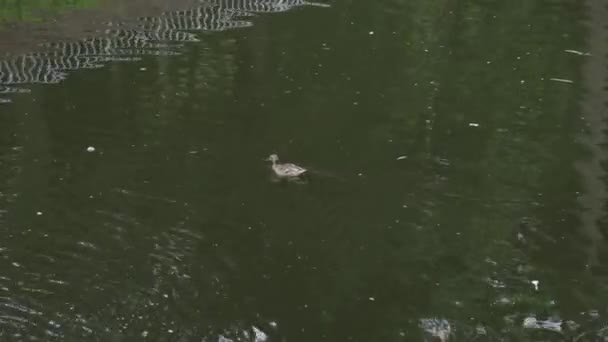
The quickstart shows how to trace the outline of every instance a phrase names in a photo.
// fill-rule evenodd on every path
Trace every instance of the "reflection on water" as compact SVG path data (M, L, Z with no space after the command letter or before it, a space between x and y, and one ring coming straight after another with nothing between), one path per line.
M445 342L448 341L452 333L450 324L447 320L443 319L429 318L431 319L420 319L420 327L432 337L437 339L441 342Z
M78 41L63 41L46 43L41 46L46 52L30 53L11 57L0 61L0 94L26 92L28 90L14 86L32 84L54 84L63 81L67 76L67 71L99 68L110 62L138 60L140 56L153 55L174 55L179 53L176 49L179 43L195 42L199 40L193 32L202 31L221 31L251 26L253 22L241 19L257 13L273 13L284 12L299 6L316 6L325 7L329 5L298 0L205 0L200 7L182 11L169 12L157 17L145 17L134 23L108 23L108 26L118 26L104 32L103 36L83 39ZM10 102L10 98L2 98L0 103Z
M264 0L260 1L240 0L207 0L211 3L223 9L257 13L271 13L284 12L298 6L308 6L327 7L328 5L322 3L318 3L301 0L276 0L272 1Z
M0 132L0 341L281 341L590 341L608 338L606 245L601 219L605 215L603 125L606 52L584 47L583 34L603 40L608 31L597 9L592 18L568 0L548 1L334 1L330 9L299 11L277 16L262 16L310 4L298 1L208 1L199 6L128 20L114 20L86 39L56 39L33 51L0 62L2 92L15 103L1 107ZM275 152L314 170L305 184L275 182L263 157ZM576 20L594 21L594 31L583 33ZM593 129L580 131L579 111ZM582 147L589 150L591 159L581 158Z
M581 158L575 165L582 178L584 191L579 197L579 203L584 209L581 219L581 228L590 241L588 251L588 264L590 268L595 268L600 262L600 254L606 231L602 232L602 227L608 220L606 204L608 200L608 192L604 183L606 176L605 167L608 157L605 147L607 139L606 134L607 125L606 118L607 111L606 100L608 96L608 70L606 66L608 58L608 30L605 26L605 21L608 14L608 9L602 1L588 0L587 5L588 19L586 25L588 31L587 42L588 52L581 54L582 62L582 79L585 94L581 100L581 117L585 125L584 129L581 133L579 139L589 154L588 158Z

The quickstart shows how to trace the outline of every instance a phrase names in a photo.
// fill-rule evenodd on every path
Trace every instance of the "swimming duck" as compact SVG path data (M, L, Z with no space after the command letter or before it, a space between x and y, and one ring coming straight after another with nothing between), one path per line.
M271 154L267 160L272 162L272 168L277 176L282 177L297 177L301 176L307 172L307 170L301 167L294 164L288 163L278 163L279 159L277 154Z

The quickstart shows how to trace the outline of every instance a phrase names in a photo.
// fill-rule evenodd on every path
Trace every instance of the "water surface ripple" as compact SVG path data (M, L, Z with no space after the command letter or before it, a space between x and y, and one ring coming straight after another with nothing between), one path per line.
M299 0L203 0L200 7L184 10L167 12L155 17L144 17L134 21L105 23L109 28L99 31L98 36L72 41L59 41L40 44L40 49L44 52L32 52L9 57L0 61L0 94L8 94L28 92L27 85L36 84L52 84L62 82L71 71L100 68L111 62L140 60L142 56L153 55L172 55L179 54L179 44L200 41L195 32L218 31L248 27L252 25L251 18L255 13L275 13L284 12L302 6L328 7L330 5ZM2 103L10 102L10 98L2 98Z
M602 341L608 339L608 267L606 171L608 50L608 11L603 0L476 1L402 0L309 2L294 0L117 1L57 0L67 8L55 22L28 23L34 0L22 4L13 21L36 38L0 57L0 85L5 100L0 115L0 341L283 341ZM265 159L271 152L312 171L305 182L277 181ZM74 31L48 32L62 25Z

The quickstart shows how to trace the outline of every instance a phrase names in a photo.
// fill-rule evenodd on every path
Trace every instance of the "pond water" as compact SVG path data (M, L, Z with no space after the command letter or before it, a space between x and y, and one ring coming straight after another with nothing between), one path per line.
M606 118L608 111L608 8L602 0L479 1L405 0L308 2L301 0L108 1L86 0L1 2L0 117L0 341L604 341L608 336L608 250ZM276 180L266 159L272 153L309 169L310 177L300 182Z

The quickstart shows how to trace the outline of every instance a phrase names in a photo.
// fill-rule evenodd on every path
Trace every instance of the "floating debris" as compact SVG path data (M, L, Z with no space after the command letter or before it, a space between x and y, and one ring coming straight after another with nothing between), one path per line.
M479 124L477 123L469 123L468 126L471 127L479 127Z
M494 288L505 288L507 287L505 283L499 280L490 278L487 278L486 281L488 284L490 286Z
M532 280L531 283L534 287L535 291L539 291L539 281L537 280Z
M563 51L565 52L577 55L584 56L591 56L591 54L586 52L583 52L575 50L568 49Z
M96 147L90 146L88 147L87 147L86 151L92 153L90 152L95 152L96 149L94 148Z
M557 82L567 83L571 84L575 82L574 81L567 79L554 78L550 78L549 80Z
M404 160L408 158L406 155L404 155L397 157L396 160Z
M98 250L98 249L93 243L85 241L78 241L77 244L78 245L82 247L87 248L93 250Z
M485 262L495 266L499 264L498 263L490 258L489 257L485 257L487 258L483 261Z
M499 298L492 304L501 305L511 305L515 304L514 300L513 300L508 297L504 296Z

